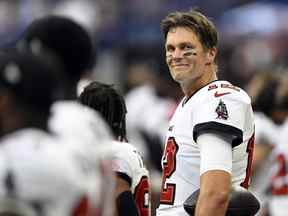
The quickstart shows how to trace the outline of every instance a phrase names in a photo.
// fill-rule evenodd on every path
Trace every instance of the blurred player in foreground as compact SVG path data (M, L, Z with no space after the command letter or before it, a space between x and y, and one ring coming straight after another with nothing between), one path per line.
M228 205L231 187L238 185L248 189L251 170L251 165L254 143L254 124L250 98L243 90L226 81L217 80L217 66L215 60L217 52L218 38L214 24L203 14L194 10L186 12L172 12L162 20L161 25L165 40L166 61L173 79L179 83L185 95L175 111L168 128L164 154L162 158L163 178L160 200L160 205L157 211L157 216L178 216L188 215L183 208L183 202L195 191L200 188L200 193L197 204L195 215L216 216L225 215Z
M51 116L49 120L49 126L50 130L60 137L66 140L72 140L75 145L68 147L74 149L80 156L84 158L89 165L94 164L96 173L100 173L102 164L100 159L102 143L108 144L112 140L112 136L108 127L105 122L97 112L82 105L76 100L77 84L82 75L92 71L95 59L95 48L88 32L78 23L68 18L60 16L46 16L34 21L29 25L24 33L22 38L17 45L18 50L23 51L27 50L36 55L47 56L53 56L62 66L62 68L69 82L66 92L65 100L61 100L54 103L51 109ZM103 180L103 184L109 184L104 188L108 192L103 195L94 193L94 199L106 203L110 203L103 197L110 196L109 189L113 189L113 180L109 174L109 170L104 169L108 179ZM104 215L110 215L110 211L114 208L110 206L106 209Z
M19 50L27 50L36 55L53 56L62 66L66 77L69 81L66 90L65 100L59 101L54 104L52 108L52 114L50 122L50 126L53 131L58 134L75 135L82 138L94 138L96 136L88 133L92 132L91 127L97 127L98 131L94 129L93 134L97 131L98 138L111 138L109 132L110 132L101 117L94 111L86 107L85 108L76 101L77 95L77 85L82 75L92 71L95 60L95 50L93 42L88 33L81 25L70 19L65 17L51 15L36 20L29 25L24 33L22 38L17 45ZM74 112L79 112L79 115L78 115Z
M56 63L47 64L47 59L43 59L26 53L20 54L10 52L0 55L0 122L1 126L0 157L0 215L11 216L37 216L41 215L52 216L58 216L85 215L88 211L87 199L88 185L83 181L87 176L85 172L80 168L82 164L61 148L62 142L49 132L48 125L48 120L50 113L50 107L59 96L64 94L60 89L64 86L59 77L61 70L56 67ZM79 181L75 181L78 177Z
M134 215L147 216L151 216L149 177L141 156L137 149L127 142L126 131L126 107L124 99L112 86L98 82L93 82L86 86L81 94L79 99L81 103L90 107L101 113L103 117L109 124L113 132L115 140L111 148L112 153L112 163L113 169L116 173L117 179L115 194L116 200L117 212L119 216L130 216Z

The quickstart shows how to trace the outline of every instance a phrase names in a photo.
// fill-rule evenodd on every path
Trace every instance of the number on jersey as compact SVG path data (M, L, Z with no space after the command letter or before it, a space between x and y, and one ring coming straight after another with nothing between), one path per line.
M142 216L149 216L151 215L150 200L150 186L149 181L147 176L142 176L142 177L139 183L135 189L134 197L139 211L139 215Z
M162 183L160 199L160 203L163 204L173 205L174 203L176 188L176 184L168 183L166 183L166 179L170 177L175 172L176 168L176 155L179 148L174 138L175 137L170 137L167 142L164 153L163 158L163 172Z
M240 185L245 188L248 189L250 182L250 177L252 173L252 163L254 147L254 143L255 135L253 134L251 138L249 140L247 146L246 151L248 154L248 159L246 171L246 175L244 180Z
M278 154L277 157L278 169L276 174L272 179L272 194L275 195L287 195L288 193L288 186L286 178L287 174L286 159L284 154Z
M86 216L88 215L89 205L89 200L87 196L83 196L79 201L79 202L76 207L73 211L72 215L75 216Z

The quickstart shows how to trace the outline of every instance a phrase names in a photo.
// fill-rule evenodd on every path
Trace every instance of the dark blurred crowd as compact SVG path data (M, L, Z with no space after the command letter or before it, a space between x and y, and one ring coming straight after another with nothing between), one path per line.
M100 51L98 57L98 69L95 73L98 79L118 83L125 92L129 86L128 78L128 66L136 61L149 62L155 68L156 74L167 79L167 69L164 62L163 51L163 41L159 26L160 21L168 11L196 7L212 18L220 31L220 54L219 59L220 67L219 76L231 81L235 84L242 86L250 79L256 70L278 67L286 67L285 59L287 55L286 49L287 45L286 35L288 30L287 17L287 2L283 0L273 1L229 0L213 1L185 0L181 1L169 0L113 0L107 1L97 0L3 0L0 3L0 41L2 46L7 46L17 40L27 25L34 19L51 13L66 15L72 17L83 24L93 35Z

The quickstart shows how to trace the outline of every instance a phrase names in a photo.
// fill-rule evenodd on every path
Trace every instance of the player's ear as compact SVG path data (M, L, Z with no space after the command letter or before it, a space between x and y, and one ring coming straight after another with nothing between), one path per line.
M209 49L208 50L206 54L206 65L211 65L215 60L217 52L218 51L216 47L213 47Z

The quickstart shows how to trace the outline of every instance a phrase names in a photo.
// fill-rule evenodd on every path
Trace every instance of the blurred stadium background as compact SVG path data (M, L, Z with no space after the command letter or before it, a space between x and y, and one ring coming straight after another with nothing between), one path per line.
M193 7L197 7L207 14L215 21L220 32L219 73L220 78L225 78L242 87L256 70L263 69L285 67L288 63L286 59L288 43L286 37L288 30L288 0L277 1L221 0L214 1L204 0L108 0L0 0L0 46L8 46L21 35L22 30L34 19L51 13L71 16L86 26L90 31L97 42L98 54L98 65L95 71L98 79L119 84L124 90L127 82L128 67L132 62L139 61L149 62L154 68L157 75L167 77L168 73L163 56L163 41L158 22L170 11L178 9L187 9Z
M0 0L0 46L4 48L13 46L14 42L18 40L27 25L36 18L49 14L59 14L68 16L83 24L90 32L97 47L97 63L92 76L86 79L96 79L110 84L114 83L127 97L128 114L127 118L128 132L131 136L131 140L136 143L144 155L146 162L152 171L152 182L155 192L153 210L157 204L157 191L160 187L161 182L160 171L160 163L162 148L161 141L165 132L168 119L182 94L179 88L170 78L168 70L165 64L164 53L164 43L159 25L160 21L168 12L176 10L186 10L193 7L198 8L209 16L215 22L220 34L220 44L218 58L220 79L226 79L239 86L245 88L254 75L263 72L273 73L279 71L287 77L288 55L288 0L276 1L268 0L257 1L247 0L220 0L214 1L210 0ZM140 86L150 86L142 91L134 91ZM150 106L158 108L153 110L146 109ZM143 113L143 106L145 110L147 114Z

